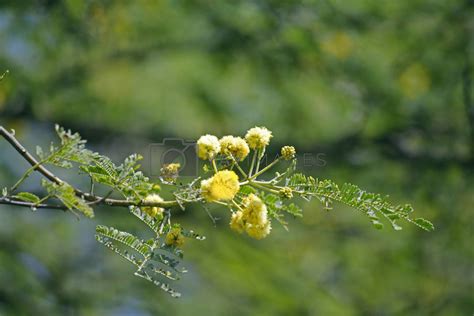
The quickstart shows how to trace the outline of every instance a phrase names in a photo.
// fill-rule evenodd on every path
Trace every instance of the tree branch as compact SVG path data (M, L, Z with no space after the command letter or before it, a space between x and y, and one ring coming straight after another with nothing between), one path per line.
M43 203L37 204L30 202L21 201L12 199L7 197L4 197L0 198L0 204L5 204L25 207L41 209L39 208L55 209L59 209L65 211L69 209L64 205L44 204Z
M76 196L81 197L87 201L94 202L91 204L102 204L110 206L126 207L131 206L154 206L168 208L179 205L177 201L170 201L154 202L142 201L138 202L126 200L115 199L99 196L84 192L78 189L74 188ZM13 133L8 132L3 126L0 126L0 135L8 141L12 146L30 165L34 167L34 170L39 172L49 180L57 184L63 184L65 182L55 175L49 170L38 162L36 158L24 148L22 144L15 138ZM64 208L60 205L38 204L15 200L7 197L0 198L0 204L7 204L28 207L47 208L60 209L67 209L64 205Z

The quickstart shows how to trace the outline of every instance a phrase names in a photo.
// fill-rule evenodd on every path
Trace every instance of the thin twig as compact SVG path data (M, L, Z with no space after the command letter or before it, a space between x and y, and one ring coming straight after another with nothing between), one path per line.
M57 209L65 211L69 209L64 205L49 204L41 203L38 204L30 202L16 200L6 197L2 197L4 198L0 198L0 204L6 204L15 206L19 206L26 207L34 209L34 208L39 209Z

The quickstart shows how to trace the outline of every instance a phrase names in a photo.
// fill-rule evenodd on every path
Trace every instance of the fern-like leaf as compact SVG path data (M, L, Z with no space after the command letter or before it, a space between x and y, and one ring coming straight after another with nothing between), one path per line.
M319 181L311 177L307 177L302 174L295 174L286 180L286 185L292 188L294 192L307 199L313 197L317 197L326 209L330 209L333 201L343 203L356 209L368 216L374 227L379 229L384 227L378 216L381 216L390 222L392 226L395 230L400 230L403 228L397 224L397 220L403 219L416 225L423 229L430 231L434 229L433 224L425 219L419 218L414 220L409 217L409 214L414 211L410 205L402 205L397 206L390 203L387 198L378 194L367 192L352 184L346 182L340 189L337 184L330 180L323 180Z
M60 184L53 183L43 179L41 183L51 197L55 197L61 201L68 209L72 211L77 210L84 214L85 216L90 218L94 217L94 212L92 208L87 204L85 200L77 196L76 195L74 188L70 185L64 182Z
M114 228L101 225L96 226L96 233L109 239L111 239L119 242L126 246L127 246L134 250L140 254L144 257L146 257L150 254L151 250L149 245L145 243L137 237L130 233L121 231Z

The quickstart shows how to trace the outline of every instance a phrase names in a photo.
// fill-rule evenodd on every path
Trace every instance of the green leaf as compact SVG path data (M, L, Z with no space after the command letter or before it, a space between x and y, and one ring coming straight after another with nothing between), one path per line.
M241 187L239 193L246 196L247 195L251 194L255 194L256 192L256 190L252 187L248 185L245 185Z
M16 195L13 196L13 198L23 201L27 202L38 203L40 202L40 198L34 194L33 193L25 192L21 192Z
M423 229L427 231L433 231L434 229L434 225L429 221L423 218L416 218L415 220L414 218L414 223Z
M136 266L139 267L140 265L143 261L139 259L138 260L134 254L130 254L127 250L122 250L115 246L115 244L108 238L101 235L96 235L96 240L117 254Z
M49 155L46 155L41 148L37 147L37 154L46 162L64 168L71 168L72 166L71 162L74 162L82 164L89 164L98 154L86 149L85 147L86 141L81 139L80 135L77 133L73 133L69 130L66 130L58 125L56 125L55 128L57 134L61 141L61 143L58 147L51 143Z
M295 193L307 199L313 196L317 197L326 209L330 209L332 201L340 202L356 209L368 216L374 227L380 229L384 226L378 217L380 216L388 220L395 231L403 228L397 224L397 220L403 219L429 231L434 230L433 226L430 222L423 219L417 219L413 220L409 216L413 211L412 206L408 204L395 206L388 201L388 197L384 197L378 194L367 192L352 184L346 183L340 188L332 180L321 180L319 181L301 174L295 174L286 180L287 186L291 187Z
M151 252L151 247L145 243L137 237L130 233L121 231L114 228L101 225L97 225L96 228L96 232L97 234L119 242L131 248L140 254L144 257L147 257Z
M155 232L155 234L158 234L160 225L163 219L159 220L150 216L146 213L142 211L139 207L134 206L130 206L129 208L131 213L139 219Z
M60 184L53 183L43 179L41 183L43 187L47 190L49 195L57 198L70 210L77 210L84 214L84 216L91 218L94 217L94 213L93 209L89 206L83 198L77 196L73 187L68 184L64 182Z
M144 241L130 233L118 230L112 227L98 225L96 228L96 240L137 267L135 275L143 278L151 282L169 294L174 297L180 296L180 293L171 288L169 284L161 279L178 280L181 273L187 272L179 267L183 253L178 249L171 247L165 245L162 237L151 239ZM130 254L126 249L121 249L114 244L117 242L124 246L128 247L135 252ZM193 235L194 233L188 231L188 234ZM143 257L138 260L137 255Z

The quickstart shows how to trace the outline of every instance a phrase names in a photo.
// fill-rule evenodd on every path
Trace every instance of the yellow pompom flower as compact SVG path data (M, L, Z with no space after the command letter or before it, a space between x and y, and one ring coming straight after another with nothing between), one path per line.
M249 236L255 239L262 239L269 235L271 230L271 225L270 221L265 222L267 223L261 224L248 224L246 228L246 231Z
M272 136L272 132L267 129L268 128L262 127L256 127L249 129L246 134L245 138L250 148L255 149L259 149L263 148L268 145Z
M244 231L245 227L245 225L243 221L243 213L240 211L236 211L238 212L233 213L229 224L231 229L239 233L241 233Z
M265 224L267 221L267 207L259 197L253 194L251 194L245 198L243 202L244 208L243 218L247 222L251 224Z
M236 137L235 139L234 137L234 143L233 154L236 159L240 161L244 160L248 155L250 151L249 147L245 140L240 137Z
M231 220L229 224L232 229L240 233L244 231L251 237L257 239L261 239L267 236L271 230L271 223L268 217L268 213L267 208L263 201L257 196L253 194L250 194L242 201L243 211L238 211L232 214Z
M220 142L221 151L220 152L224 155L228 157L233 156L236 160L241 161L246 158L250 150L248 145L245 140L240 137L236 137L229 135L221 138L219 142Z
M140 208L147 214L152 217L158 217L162 216L164 209L160 207L154 206L148 206ZM145 202L156 203L163 202L163 199L157 194L149 194L144 200Z
M222 170L217 172L213 177L202 181L201 184L201 193L205 200L209 202L218 201L227 201L232 200L239 190L240 189L239 180L237 174L233 171L226 170Z
M204 160L210 160L214 159L216 155L220 152L220 146L218 138L215 136L207 134L208 135L201 136L197 142L197 151L198 157Z
M184 243L184 237L181 232L181 228L179 227L173 227L168 233L165 238L165 244L169 246L181 247Z

